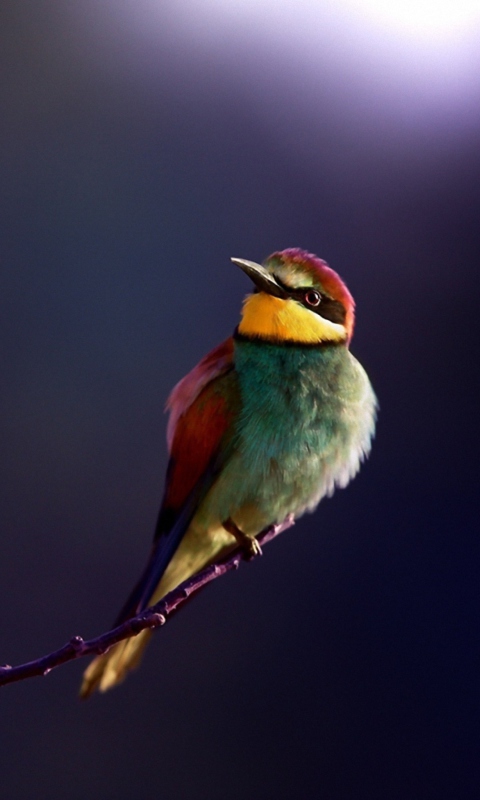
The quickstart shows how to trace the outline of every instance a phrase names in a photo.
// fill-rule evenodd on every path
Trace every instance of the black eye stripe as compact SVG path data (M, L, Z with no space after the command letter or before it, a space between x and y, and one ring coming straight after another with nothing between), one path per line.
M346 317L346 311L343 305L340 301L334 300L322 294L322 300L318 307L314 308L309 306L310 309L324 318L335 323L344 324Z
M322 293L312 287L300 287L294 289L285 284L275 275L275 280L291 297L299 302L311 311L328 320L338 324L344 324L346 317L346 310L341 302L333 299ZM307 303L305 296L310 291L317 291L321 298L321 302L316 307Z

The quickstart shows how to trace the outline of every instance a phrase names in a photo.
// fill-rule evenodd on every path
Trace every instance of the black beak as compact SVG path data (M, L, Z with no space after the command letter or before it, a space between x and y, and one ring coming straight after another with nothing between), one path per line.
M231 261L242 269L250 278L258 289L261 291L283 299L289 297L288 293L278 284L273 276L263 266L248 260L237 258L231 258Z

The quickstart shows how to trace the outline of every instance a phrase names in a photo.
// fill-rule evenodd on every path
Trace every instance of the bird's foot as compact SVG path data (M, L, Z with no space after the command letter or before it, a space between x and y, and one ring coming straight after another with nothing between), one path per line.
M263 554L262 548L254 536L245 533L235 524L231 518L228 518L223 524L223 526L228 532L234 536L237 542L244 550L249 560L254 558Z

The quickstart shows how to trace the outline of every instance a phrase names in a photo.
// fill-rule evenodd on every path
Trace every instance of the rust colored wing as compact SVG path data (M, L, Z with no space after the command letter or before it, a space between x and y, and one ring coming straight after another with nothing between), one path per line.
M175 417L174 426L170 428L171 453L167 472L164 495L155 531L153 547L147 566L116 621L116 625L148 606L148 602L178 546L192 519L199 504L205 496L228 457L235 416L238 410L238 399L233 364L233 341L229 339L206 356L174 389L167 405Z

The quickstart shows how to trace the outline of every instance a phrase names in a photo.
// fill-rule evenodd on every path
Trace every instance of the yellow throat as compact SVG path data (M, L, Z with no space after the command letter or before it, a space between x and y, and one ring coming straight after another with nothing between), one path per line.
M306 308L294 299L281 299L263 292L259 292L248 296L245 300L242 311L242 318L238 329L239 333L248 337L263 339L274 342L292 342L300 344L312 344L324 342L338 342L347 340L347 332L343 325L329 321Z

